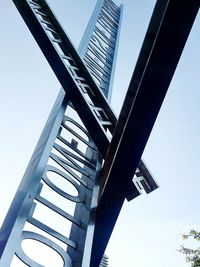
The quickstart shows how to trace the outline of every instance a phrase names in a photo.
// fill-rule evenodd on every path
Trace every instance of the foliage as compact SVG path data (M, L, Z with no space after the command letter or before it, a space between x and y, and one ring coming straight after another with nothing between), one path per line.
M187 248L182 245L179 251L180 252L184 254L187 262L189 262L191 265L191 267L195 267L200 266L200 247L193 249ZM197 241L200 241L200 232L193 230L189 230L191 231L187 234L183 234L182 236L184 240L189 239L187 238L192 238Z

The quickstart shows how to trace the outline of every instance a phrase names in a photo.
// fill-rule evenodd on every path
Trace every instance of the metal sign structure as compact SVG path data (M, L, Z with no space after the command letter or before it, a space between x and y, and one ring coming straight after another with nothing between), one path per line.
M58 253L62 259L64 266L90 266L95 267L99 265L121 208L125 199L130 200L139 195L141 189L148 193L157 188L157 185L144 164L140 159L179 59L199 7L198 1L180 3L174 0L169 1L163 0L157 1L128 91L119 119L117 120L106 99L110 99L122 11L122 6L118 7L110 0L98 1L95 9L79 47L79 54L75 49L45 0L13 0L16 6L48 61L63 88L60 91L17 192L2 226L0 236L0 266L5 267L10 265L15 254L24 263L29 266L42 266L37 259L33 260L24 251L21 243L25 240L33 240L43 243ZM38 211L42 207L52 214L52 220L57 216L58 222L52 225L48 218L41 219L38 215ZM74 195L58 184L56 180L63 180L72 185L76 192ZM64 228L61 233L57 228L62 219L69 227L68 234ZM66 210L67 204L73 207L70 212ZM153 93L149 88L149 83L153 89ZM34 226L34 230L30 230L30 225ZM180 20L175 23L177 15ZM123 173L124 180L120 179Z
M119 40L119 32L121 25L122 16L123 8L123 4L119 7L114 4L114 2L102 0L98 1L95 9L79 46L79 53L90 72L92 76L103 93L110 103L112 91L116 57Z

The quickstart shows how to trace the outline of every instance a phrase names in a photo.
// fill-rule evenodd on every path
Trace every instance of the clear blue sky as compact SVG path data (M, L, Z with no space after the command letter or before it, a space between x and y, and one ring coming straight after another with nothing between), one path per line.
M132 202L126 203L122 211L107 250L110 260L110 267L134 266L141 267L186 267L185 258L176 251L182 243L181 234L192 228L199 229L200 216L199 212L199 198L200 178L198 167L200 163L199 149L200 145L200 121L199 117L200 109L199 105L200 93L199 63L200 59L200 16L198 16L195 23L165 100L144 153L143 158L161 187L150 195L140 196ZM0 224L4 217L30 158L37 141L60 87L59 83L39 49L11 1L2 0L0 6L1 43L0 78L0 119L1 123L0 142L1 181L0 198ZM153 8L155 1L127 0L116 0L117 4L124 3L124 13L114 86L112 105L117 114L120 110L123 99L129 83ZM80 40L96 1L92 0L48 0L74 44L78 46Z

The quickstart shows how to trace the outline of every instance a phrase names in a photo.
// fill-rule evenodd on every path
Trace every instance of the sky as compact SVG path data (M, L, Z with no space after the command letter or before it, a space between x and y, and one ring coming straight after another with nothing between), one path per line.
M187 232L193 228L199 230L200 216L198 212L199 208L199 193L200 183L198 167L200 163L199 149L200 145L200 121L199 117L200 109L199 105L200 93L199 88L200 80L199 76L200 44L200 16L198 15L188 40L166 97L144 152L143 159L160 186L156 191L148 195L143 195L124 205L114 230L106 252L109 257L111 267L131 266L144 267L187 267L183 256L177 252L181 244L191 244L182 241L181 234ZM21 179L58 92L60 85L11 0L1 0L0 7L1 48L0 53L0 119L1 123L0 140L1 185L0 192L0 224L1 224ZM113 110L118 114L120 110L141 46L155 2L151 0L116 0L116 4L124 3L124 11L114 85L112 103ZM77 48L96 1L88 0L48 0L50 4L73 43Z

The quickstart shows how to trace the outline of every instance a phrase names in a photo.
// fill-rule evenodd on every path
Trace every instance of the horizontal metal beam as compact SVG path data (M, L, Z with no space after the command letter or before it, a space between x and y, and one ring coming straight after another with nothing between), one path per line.
M117 138L119 142L113 139L105 162L107 162L104 171L105 180L103 186L102 195L96 211L96 219L91 262L91 266L97 267L99 264L126 196L134 173L137 167L146 144L169 86L192 26L199 8L199 0L193 1L189 0L185 1L175 0L168 1L158 0L153 14L138 61L137 66L130 84L127 95L134 93L134 95L130 102L126 96L123 112L120 117L124 116L124 123L120 120L115 131L122 134ZM162 5L161 14L158 8ZM128 112L125 105L129 105L129 110ZM146 48L149 52L146 56ZM138 77L138 82L135 78Z

